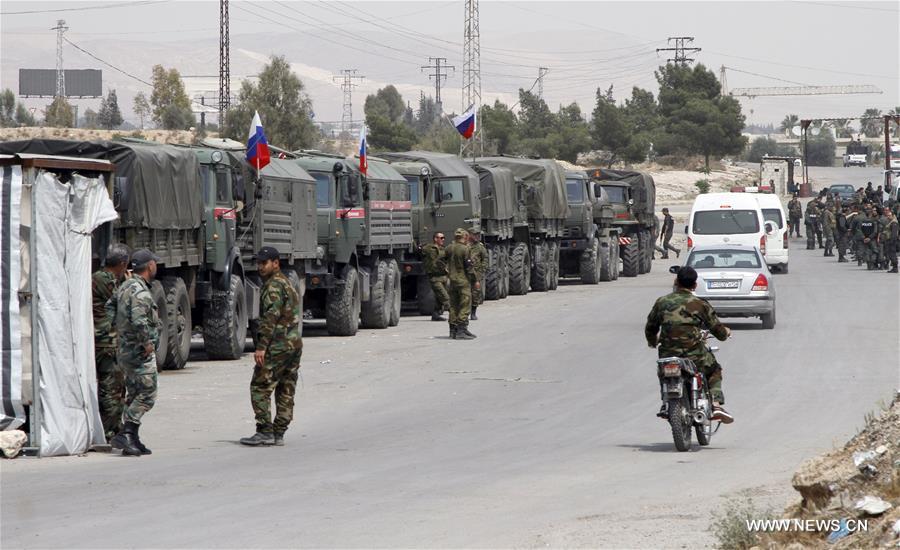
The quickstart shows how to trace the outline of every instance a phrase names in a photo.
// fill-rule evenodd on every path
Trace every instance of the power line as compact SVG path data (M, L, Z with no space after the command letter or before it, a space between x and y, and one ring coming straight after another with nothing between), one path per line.
M668 51L675 51L675 57L667 59L668 62L673 62L680 65L685 65L694 61L693 57L687 57L688 53L697 53L701 51L701 48L691 47L685 45L693 43L694 37L678 36L680 37L670 37L668 40L669 44L675 43L675 47L657 48L655 52Z
M63 64L63 43L65 39L64 34L68 29L64 20L61 19L57 21L57 26L50 30L57 30L57 47L56 70L56 98L65 98L65 76Z
M355 74L359 71L356 69L342 69L340 75L333 76L333 80L340 83L341 88L343 92L343 108L341 126L342 139L349 140L349 133L353 122L352 107L352 89L358 85L354 83L354 80L361 80L365 78L364 76Z
M229 17L229 7L228 0L220 0L219 59L219 96L218 100L219 116L218 120L220 125L224 124L225 115L230 106L230 43L229 32L230 28Z
M143 0L145 1L123 3L119 4L78 7L79 8L64 8L40 10L28 10L11 12L7 11L0 12L0 15L20 15L29 14L50 13L95 10L121 8L165 3L172 0Z
M148 86L152 87L153 85L149 82L114 65L100 58L76 44L64 36L63 40L70 45L85 54L97 61L131 78Z
M544 76L549 72L549 68L545 67L538 67L538 75L537 84L538 90L537 95L539 99L543 99L544 89Z
M455 67L452 65L446 65L447 59L440 57L429 57L429 63L433 63L433 65L422 66L422 69L433 69L435 73L429 73L429 79L433 78L435 83L435 101L438 114L443 113L442 106L441 89L442 81L446 80L448 76L446 72L442 72L442 70L450 69L455 71Z
M479 0L465 0L464 35L462 113L471 106L477 114L480 109L482 100L480 38L479 8ZM468 140L462 140L460 155L464 157L467 151L474 157L480 156L483 151L483 134L480 123L476 117L475 132Z

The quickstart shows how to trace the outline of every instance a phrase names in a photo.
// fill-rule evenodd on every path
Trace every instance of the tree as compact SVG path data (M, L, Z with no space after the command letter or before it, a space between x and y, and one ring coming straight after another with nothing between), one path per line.
M860 123L860 131L867 137L877 137L883 134L884 131L883 126L882 111L876 108L867 108L863 114Z
M119 127L123 122L123 118L117 102L117 97L115 89L111 89L108 93L107 97L101 100L100 110L97 114L98 122L100 126L108 130Z
M55 127L61 127L68 128L73 127L75 123L74 116L74 110L64 97L56 97L47 109L45 113L45 121L47 125Z
M16 102L15 121L18 126L35 126L36 124L34 116L29 109L24 106L21 102Z
M831 121L828 121L827 126L828 126L834 129L835 133L838 138L845 138L852 137L852 130L850 126L850 119L844 118L839 119L835 119Z
M654 131L662 124L658 114L658 107L652 92L633 86L631 98L625 100L623 112L630 127L635 133L650 132Z
M228 111L223 127L225 136L242 142L246 140L254 112L259 112L269 143L291 150L313 147L319 141L319 134L312 120L312 102L306 93L304 85L291 69L289 64L283 56L272 56L259 74L258 82L254 83L244 80L239 94L238 105Z
M616 106L609 93L604 93L599 87L596 92L596 105L592 113L592 118L590 132L593 148L610 152L607 165L611 166L624 152L631 144L631 133L626 126L623 110Z
M779 126L779 130L784 133L788 133L795 126L799 125L799 119L798 115L794 114L787 114Z
M194 125L196 120L192 111L190 101L185 91L179 72L174 68L167 70L161 65L154 65L152 72L152 80L153 89L150 99L150 103L153 107L153 119L165 129L171 130L180 129L186 129Z
M417 141L417 137L413 129L403 121L406 109L401 95L393 85L389 85L384 88L378 90L376 94L367 96L364 108L366 119L366 123L369 128L367 138L371 147L394 151L401 151L410 149Z
M759 163L764 156L789 156L794 154L794 150L791 146L784 144L779 144L776 140L762 136L753 140L746 154L745 158L748 162Z
M501 155L509 154L513 149L513 145L518 136L517 121L516 115L511 111L507 105L495 99L494 106L485 105L480 108L478 121L481 126L485 142L486 150Z
M15 94L9 89L4 89L0 95L0 126L7 127L14 125L14 117L16 102Z
M84 111L82 119L81 124L84 128L95 129L100 127L100 122L98 113L92 109L89 108Z
M519 89L519 104L520 108L518 116L519 124L518 133L519 137L518 152L527 156L537 156L543 158L554 158L558 156L558 140L553 139L553 135L556 131L556 118L544 100L531 92Z
M134 103L133 110L140 120L140 125L141 129L144 129L144 119L152 114L151 107L144 93L139 91L135 96L133 102Z
M822 132L817 136L808 136L807 141L807 146L806 159L809 166L823 166L830 167L834 165L834 161L835 141L830 132Z
M561 106L555 117L555 132L549 136L553 148L557 151L556 158L572 163L577 162L578 154L590 150L591 142L591 137L588 125L583 116L577 103L574 102L567 106Z

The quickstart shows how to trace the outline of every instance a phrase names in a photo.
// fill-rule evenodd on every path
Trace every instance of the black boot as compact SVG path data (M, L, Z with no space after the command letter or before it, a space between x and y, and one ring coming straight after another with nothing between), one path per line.
M135 447L140 450L142 455L148 455L152 454L152 451L144 445L140 439L139 434L140 424L134 426L133 438Z
M442 309L441 307L437 307L437 308L433 310L431 317L432 322L433 321L446 321L446 319L441 315L442 313Z
M462 325L458 327L458 332L457 339L474 339L478 337L472 333L468 330L467 323L466 325Z
M454 325L450 325L449 330L449 335L450 339L457 339L457 327Z
M135 445L135 438L134 434L136 429L136 424L130 422L126 422L123 427L122 431L113 438L111 442L111 447L122 451L122 455L127 456L140 456L143 454L139 448Z
M471 309L470 321L471 320L478 320L476 312L478 307L474 306Z

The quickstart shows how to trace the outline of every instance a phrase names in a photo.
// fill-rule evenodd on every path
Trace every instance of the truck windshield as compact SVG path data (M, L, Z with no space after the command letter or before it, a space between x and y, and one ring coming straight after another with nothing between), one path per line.
M447 203L457 202L455 203L465 202L463 179L441 179L440 182L443 194L441 202Z
M584 202L584 193L585 191L583 182L579 179L567 179L566 183L568 203L579 204Z
M418 184L419 186L419 177L414 175L404 175L404 177L407 181L409 185L410 199L412 205L418 205L419 203Z
M756 269L761 268L761 263L758 256L755 251L743 250L703 250L692 252L688 260L687 265L696 269L724 269L733 268Z
M626 195L624 187L612 186L601 186L607 193L609 197L610 202L617 203L626 203Z
M782 214L780 209L762 209L764 221L771 221L777 224L778 228L782 230L784 226L783 221Z
M721 235L759 233L759 222L756 210L738 210L724 209L722 210L699 211L694 214L693 225L693 233L699 235Z
M317 207L327 207L331 206L331 194L330 190L331 186L331 176L328 174L320 172L310 172L310 173L316 181L316 203Z
M222 205L228 205L230 201L230 189L228 173L224 171L216 171L216 203Z

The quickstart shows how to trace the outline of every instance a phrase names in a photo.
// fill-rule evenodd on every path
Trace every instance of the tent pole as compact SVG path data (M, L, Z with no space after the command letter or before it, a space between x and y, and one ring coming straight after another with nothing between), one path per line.
M41 403L40 386L41 373L39 355L38 334L38 305L39 295L37 285L38 278L37 271L37 251L36 236L37 214L35 186L36 182L35 168L31 167L27 172L26 181L31 190L31 222L29 248L29 258L30 268L29 283L32 297L30 303L31 345L32 381L32 412L30 416L30 433L29 444L36 449L36 455L40 457L41 445L42 407Z

